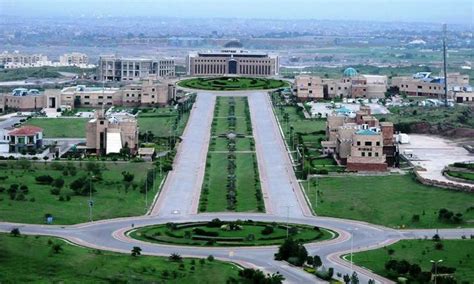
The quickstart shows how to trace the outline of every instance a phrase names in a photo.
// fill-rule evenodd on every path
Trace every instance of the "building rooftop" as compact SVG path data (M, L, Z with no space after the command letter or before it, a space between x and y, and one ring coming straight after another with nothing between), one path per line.
M357 135L378 135L380 134L376 132L371 130L365 129L363 129L356 132Z
M23 126L21 127L10 132L9 131L9 135L14 136L18 136L22 135L29 136L34 135L43 131L43 129L35 126Z

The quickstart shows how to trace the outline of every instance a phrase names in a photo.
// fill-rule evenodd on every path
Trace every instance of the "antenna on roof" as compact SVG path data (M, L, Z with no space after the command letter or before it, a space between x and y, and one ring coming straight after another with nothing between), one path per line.
M448 105L448 85L447 80L448 82L447 65L447 49L446 45L447 35L447 25L445 24L443 24L443 60L444 80L444 87L445 103L445 107L449 106Z

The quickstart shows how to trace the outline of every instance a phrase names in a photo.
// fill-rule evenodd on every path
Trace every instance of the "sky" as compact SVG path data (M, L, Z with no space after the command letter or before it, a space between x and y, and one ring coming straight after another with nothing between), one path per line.
M52 16L59 15L75 17L83 15L104 16L164 16L188 18L256 18L281 19L351 20L419 22L471 24L474 22L474 0L317 0L0 0L0 15Z

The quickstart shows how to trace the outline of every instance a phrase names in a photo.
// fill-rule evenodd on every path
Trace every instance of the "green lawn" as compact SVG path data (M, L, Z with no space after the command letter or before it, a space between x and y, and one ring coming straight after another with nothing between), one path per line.
M181 262L173 262L164 257L142 256L132 257L131 255L88 249L69 244L60 239L49 237L22 236L16 237L0 233L0 279L6 283L142 283L225 283L229 277L239 279L238 273L240 269L233 264L215 260L202 263L197 259L185 259ZM53 253L52 246L56 244L60 244L62 249L59 253ZM49 240L53 244L48 244Z
M226 211L247 212L264 211L264 207L262 199L253 138L251 137L252 131L248 107L247 98L241 97L217 97L213 121L211 128L211 137L206 164L206 169L201 196L199 210L201 212L221 212ZM230 191L228 176L230 171L229 166L229 155L234 156L235 166L235 202L228 202ZM229 140L227 134L232 132L239 136ZM235 125L232 124L228 117L235 117ZM235 149L229 148L229 143L235 143Z
M474 240L442 240L443 250L436 250L434 247L435 243L431 240L402 240L390 246L374 250L356 253L353 256L354 263L360 266L365 267L382 276L389 277L390 273L385 269L384 265L389 259L394 259L399 261L405 259L411 264L419 264L423 271L430 271L432 267L430 260L438 260L442 259L444 261L439 265L456 268L455 276L458 283L471 283L474 278ZM394 249L391 257L388 253L389 249Z
M474 181L474 172L472 173L467 172L451 171L447 171L447 174L454 177L463 179L471 181Z
M86 169L88 162L60 162L46 163L42 162L32 163L29 170L21 169L19 163L2 161L0 171L0 187L4 189L0 193L0 221L28 223L44 223L44 214L52 214L55 219L54 224L71 224L87 222L89 218L88 196L76 195L70 188L70 184L75 180L88 174ZM97 163L102 168L101 172L102 180L93 180L93 185L97 191L93 193L93 220L107 219L112 218L141 215L146 212L145 199L145 194L139 192L145 183L146 170L154 168L151 163ZM58 196L51 193L52 185L38 184L35 178L42 175L49 175L54 178L62 177L65 182ZM24 195L24 201L17 193L13 201L8 191L12 184L24 185L28 186L28 193ZM154 189L150 182L148 193L148 204L151 203L162 179L157 171ZM127 190L122 175L123 170L133 174L134 178ZM63 166L69 165L76 170L75 176L71 176L71 171L66 171L55 169L56 165ZM61 197L65 201L60 201Z
M149 242L183 245L202 246L248 246L277 245L283 243L287 237L287 227L291 236L300 242L310 242L327 240L333 238L334 234L327 230L316 227L301 225L290 224L288 227L284 224L258 222L248 221L226 222L218 221L218 225L211 225L215 222L184 223L150 226L131 231L131 237L141 240ZM230 223L236 227L230 227ZM265 229L271 231L264 232Z
M179 86L188 88L197 89L212 90L229 91L240 90L263 89L274 89L278 88L287 87L288 83L284 81L272 79L258 78L234 77L219 77L217 78L200 78L188 79L178 82Z
M25 123L25 125L31 125L43 128L45 138L86 138L86 124L89 119L85 118L32 118Z
M142 112L139 114L138 119L139 131L143 133L150 131L157 137L165 137L175 135L180 136L184 130L186 124L189 117L189 113L184 113L182 118L178 125L178 128L174 129L174 122L178 115L177 111L172 108L167 107L165 108L158 108L145 112L147 113Z
M391 176L370 176L326 177L312 180L310 191L306 182L302 183L314 208L316 199L315 194L316 183L320 182L316 189L320 192L316 209L318 215L359 220L396 228L443 228L463 226L464 227L474 227L474 211L471 207L474 203L474 195L468 193L453 191L422 185L408 175L395 175ZM447 223L438 220L438 210L444 208L457 213L462 213L464 222L460 224ZM420 221L412 221L413 215L419 215Z

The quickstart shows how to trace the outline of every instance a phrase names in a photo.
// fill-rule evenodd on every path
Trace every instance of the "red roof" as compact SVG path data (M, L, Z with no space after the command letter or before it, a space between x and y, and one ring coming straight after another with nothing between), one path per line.
M9 131L9 135L14 136L18 136L23 135L27 136L34 135L38 133L43 131L43 129L35 126L23 126L21 127L10 132Z

